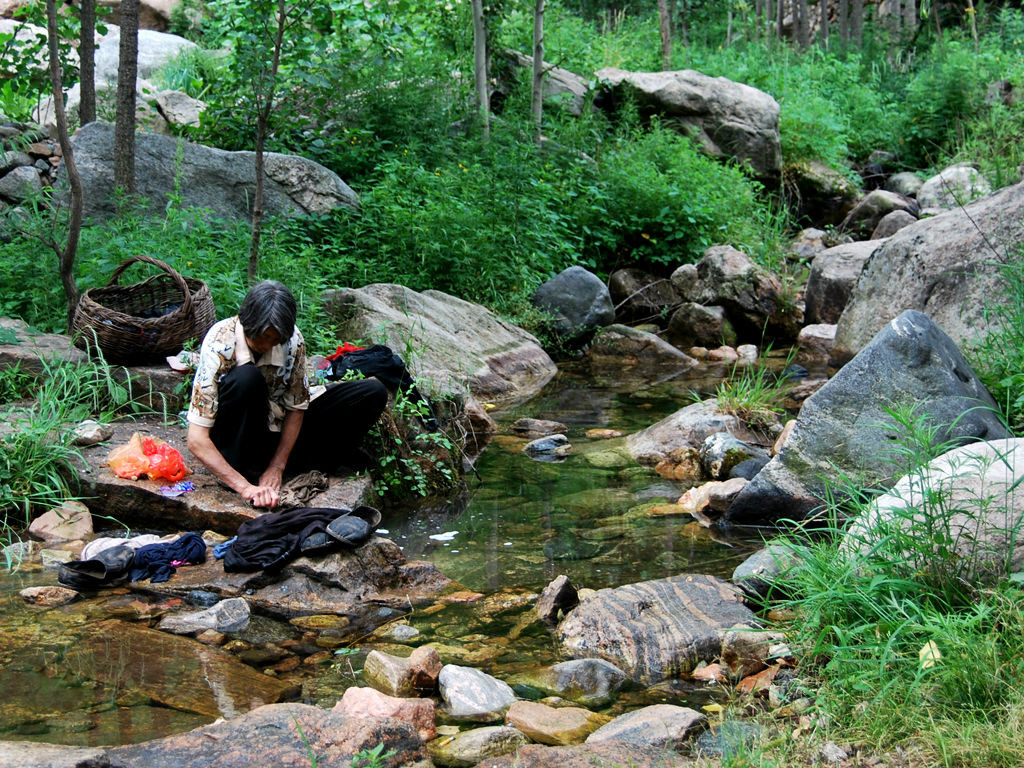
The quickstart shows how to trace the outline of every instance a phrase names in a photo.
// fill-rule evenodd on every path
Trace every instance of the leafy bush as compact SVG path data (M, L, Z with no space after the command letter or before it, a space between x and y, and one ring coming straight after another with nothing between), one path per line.
M1006 504L1008 500L983 498L952 508L944 492L926 483L922 470L929 460L954 446L936 440L938 433L923 410L912 407L888 411L900 436L891 460L911 478L915 491L890 525L871 519L853 540L842 541L846 531L839 523L849 509L831 505L833 526L788 539L785 544L794 554L784 582L795 596L787 605L795 619L782 625L804 665L804 673L819 677L818 702L845 738L866 739L883 748L912 736L936 756L957 753L956 765L1016 765L1022 757L1018 741L1012 738L977 753L975 729L982 727L990 732L1013 733L1023 702L1016 682L1024 672L1024 614L1020 607L1024 594L1005 570L997 587L982 586L972 575L973 553L957 553L958 533L950 524L951 514L975 511L980 516L990 505ZM870 502L858 484L837 487L831 497L853 503L855 516L867 514Z
M615 138L602 151L599 166L586 187L577 191L574 207L584 243L584 257L604 272L623 266L639 266L662 272L698 259L709 246L728 243L755 255L761 249L757 246L771 240L766 234L771 219L767 205L759 199L760 187L736 167L708 158L688 139L655 123L650 130L633 136Z
M995 327L981 342L973 345L966 351L979 376L1003 411L1007 422L1017 435L1024 432L1024 266L1017 252L1007 263L997 265L1001 273L1003 290L1000 296L994 296L985 309L985 318Z

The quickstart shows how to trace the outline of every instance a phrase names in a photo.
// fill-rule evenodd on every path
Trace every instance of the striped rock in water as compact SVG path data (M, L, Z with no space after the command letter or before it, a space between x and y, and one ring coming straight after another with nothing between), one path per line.
M557 629L557 638L567 654L575 658L601 658L613 663L637 681L646 684L675 678L690 671L702 661L710 662L719 658L725 633L734 626L757 628L759 623L755 615L745 604L736 587L716 577L705 575L684 574L663 579L600 590L585 600L564 619Z

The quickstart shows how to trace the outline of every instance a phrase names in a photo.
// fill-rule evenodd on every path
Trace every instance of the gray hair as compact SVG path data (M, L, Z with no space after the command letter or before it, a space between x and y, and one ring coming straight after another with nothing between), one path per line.
M251 338L258 336L269 329L275 330L281 338L281 343L287 343L293 334L297 312L297 306L294 296L286 286L278 281L266 280L252 287L246 295L238 312L238 316L245 334Z

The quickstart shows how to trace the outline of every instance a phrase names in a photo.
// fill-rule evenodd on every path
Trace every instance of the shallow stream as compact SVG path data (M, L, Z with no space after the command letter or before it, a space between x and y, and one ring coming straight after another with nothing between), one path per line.
M734 567L757 547L758 541L717 539L687 516L648 516L651 505L673 503L686 488L615 456L624 438L586 438L586 430L602 428L629 433L654 423L692 401L691 392L712 393L726 368L699 368L700 375L653 385L623 380L599 382L588 371L569 365L535 399L498 417L502 430L476 461L480 479L470 476L468 493L444 510L386 514L382 526L410 559L426 559L466 588L465 599L437 604L402 615L382 609L383 629L342 651L287 623L258 619L226 646L249 665L286 681L300 700L331 706L350 685L361 684L359 670L366 652L375 647L404 656L415 646L434 642L445 662L474 666L501 678L561 660L550 634L532 610L538 592L557 575L566 574L577 587L604 588L691 571L729 577ZM17 593L26 586L56 584L56 570L36 568L0 576L0 633L6 639L0 655L0 738L84 745L103 745L138 742L180 732L245 709L230 692L241 685L230 672L214 666L201 645L188 640L142 648L134 633L89 631L99 622L117 617L138 624L180 606L173 601L118 591L51 610L26 605ZM523 416L566 423L573 450L563 461L536 461L521 451L525 439L510 436L508 425ZM666 685L623 695L607 712L612 714L649 703L698 703L699 695L681 685ZM196 702L185 694L202 678L216 694L211 702Z

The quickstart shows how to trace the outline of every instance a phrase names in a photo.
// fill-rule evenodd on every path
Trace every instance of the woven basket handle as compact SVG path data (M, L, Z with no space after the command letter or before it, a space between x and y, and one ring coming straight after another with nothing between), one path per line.
M141 262L152 264L169 274L181 290L184 297L183 303L180 310L183 314L191 311L192 303L192 297L188 286L181 274L164 262L144 254L139 254L125 260L116 268L108 282L108 286L116 285L122 273L134 263Z

